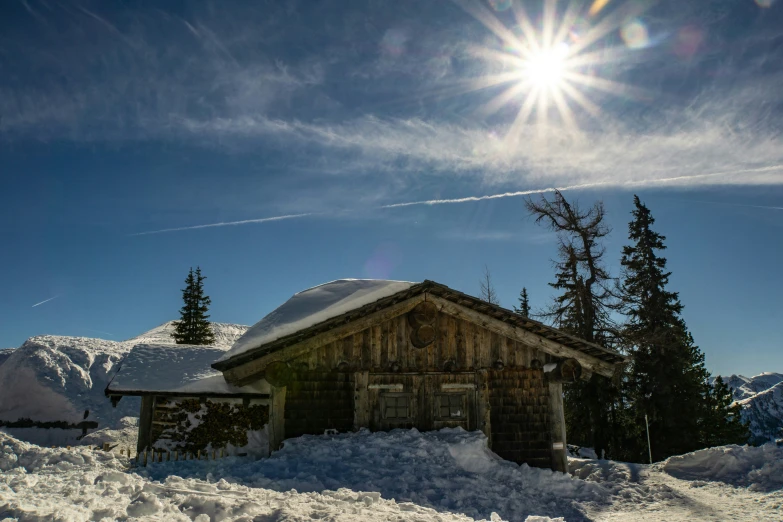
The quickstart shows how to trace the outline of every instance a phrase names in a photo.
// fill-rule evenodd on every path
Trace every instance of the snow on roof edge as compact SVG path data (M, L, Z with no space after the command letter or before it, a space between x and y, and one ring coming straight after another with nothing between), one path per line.
M222 362L261 346L374 302L410 288L419 283L404 281L373 279L338 279L309 288L296 293L290 298L249 328L246 333L235 342L233 346L214 362Z

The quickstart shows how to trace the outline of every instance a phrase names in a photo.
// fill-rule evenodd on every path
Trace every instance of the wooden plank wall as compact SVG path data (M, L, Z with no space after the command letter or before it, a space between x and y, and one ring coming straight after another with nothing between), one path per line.
M291 382L286 388L284 412L285 422L285 439L307 434L323 434L326 429L335 429L341 432L352 431L354 422L354 386L352 373L332 371L296 371L293 376Z
M424 348L416 348L410 342L411 328L405 315L399 316L375 325L360 332L311 351L290 361L294 369L327 371L336 368L342 362L346 363L343 371L400 372L416 372L425 371L442 372L448 366L448 371L471 371L482 368L492 368L499 359L505 367L518 368L529 368L533 359L537 359L543 364L549 361L548 354L464 320L439 312L435 323L437 335L435 342Z
M551 455L551 443L549 392L542 370L507 370L501 371L489 371L490 418L492 435L492 450L504 459L520 463L524 462L531 466L550 468L552 464Z

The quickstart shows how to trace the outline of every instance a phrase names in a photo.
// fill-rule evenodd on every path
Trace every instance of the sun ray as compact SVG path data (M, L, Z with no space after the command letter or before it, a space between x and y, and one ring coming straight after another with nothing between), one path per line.
M589 100L586 96L569 84L565 83L562 88L563 92L572 99L590 114L597 118L600 113L600 107L593 102Z
M589 91L599 91L620 96L644 96L644 90L601 76L605 65L622 61L627 57L628 49L616 46L598 48L598 43L609 34L618 29L629 16L638 16L650 6L651 0L629 2L612 9L603 9L608 2L592 2L592 12L588 13L584 4L573 0L559 6L557 0L542 0L542 17L534 24L519 0L511 3L516 26L508 28L482 3L465 0L453 0L503 42L504 50L473 46L469 51L471 55L492 64L493 69L502 68L502 72L471 79L458 88L462 91L496 88L509 83L475 111L486 118L500 112L504 106L521 104L507 131L505 146L516 144L532 116L540 137L548 134L546 129L557 115L566 131L579 132L575 109L580 109L594 117L600 116L600 107L588 97Z
M553 43L556 8L557 0L544 0L544 4L542 24L542 30L541 39L542 47L547 48L552 46L554 42Z
M479 114L486 116L492 115L498 111L504 106L517 97L529 87L522 83L517 83L512 85L485 104L478 110Z
M513 6L513 11L517 24L525 35L535 35L537 31L535 29L520 2L516 2L512 4ZM530 46L530 51L535 52L539 51L541 47L537 39L528 37L524 43ZM522 49L523 45L520 45L520 49Z

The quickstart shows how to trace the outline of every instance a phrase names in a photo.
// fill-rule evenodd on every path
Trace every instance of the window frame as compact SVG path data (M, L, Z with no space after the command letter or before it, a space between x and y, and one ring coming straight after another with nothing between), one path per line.
M464 422L468 421L468 395L467 391L461 391L449 392L439 392L435 394L435 407L436 409L434 417L436 421ZM449 416L445 417L441 415L442 407L441 401L444 397L448 397L450 399L453 397L460 397L462 403L461 408L462 415L458 417ZM450 403L446 406L449 410L449 415L451 414L451 404Z
M413 420L412 409L412 401L413 393L407 392L385 392L380 394L381 419L388 422L409 422ZM407 417L387 417L387 400L391 398L396 399L406 398L407 408ZM400 407L395 405L394 408L399 411Z

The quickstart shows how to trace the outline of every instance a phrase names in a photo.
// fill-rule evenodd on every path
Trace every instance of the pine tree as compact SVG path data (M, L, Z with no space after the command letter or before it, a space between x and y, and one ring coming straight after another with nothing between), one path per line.
M530 310L528 296L527 291L525 287L523 287L518 298L520 303L519 307L514 307L515 312L522 315L526 317L530 317Z
M485 264L484 271L484 275L480 281L480 298L490 304L499 305L499 300L491 279L491 275L487 266Z
M201 275L200 267L196 268L195 274L192 267L185 281L186 286L182 291L184 304L180 311L181 320L175 323L175 330L172 336L177 344L210 345L216 341L207 314L211 300L204 292L203 281L207 278Z
M526 206L538 223L543 223L558 234L559 240L558 258L555 262L556 276L551 286L560 292L549 309L541 314L557 327L588 341L604 345L611 344L615 336L615 328L612 319L612 297L607 287L610 277L603 265L602 259L605 251L601 240L610 233L604 222L604 208L600 201L587 210L580 209L578 205L569 203L558 190L552 202L542 197L538 203L528 198ZM570 439L576 443L593 447L600 455L605 452L615 455L620 454L617 436L622 430L617 426L621 421L614 404L618 402L619 391L611 381L594 374L589 381L570 384L564 387L564 405L567 429Z
M705 405L707 409L704 422L702 427L703 437L702 445L709 447L730 444L744 444L748 442L749 434L748 426L741 417L741 406L735 403L732 390L719 375L708 389L707 401Z
M644 414L648 416L653 459L657 461L672 455L685 453L703 447L707 439L716 440L733 435L735 426L730 419L731 415L723 387L711 388L708 382L709 376L704 364L704 355L695 343L680 314L683 308L677 293L667 290L670 273L666 271L666 259L656 253L665 250L665 237L651 229L654 220L649 209L634 195L633 219L629 224L629 238L634 244L624 247L621 262L623 269L620 291L622 298L622 309L629 319L623 333L628 344L633 347L633 362L628 379L629 397L633 404L632 413L636 428L636 457L641 460L646 452L646 440L640 427L644 426Z

